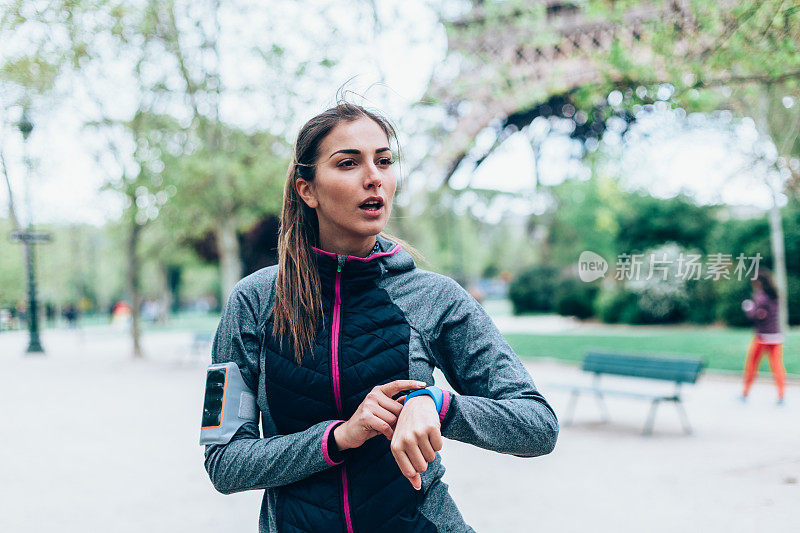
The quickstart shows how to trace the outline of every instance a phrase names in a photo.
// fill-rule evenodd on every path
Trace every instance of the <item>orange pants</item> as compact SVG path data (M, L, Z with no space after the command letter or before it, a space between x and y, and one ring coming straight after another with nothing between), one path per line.
M783 398L785 389L786 375L782 360L782 343L778 344L767 344L760 341L758 336L754 336L751 342L745 363L744 376L744 396L748 394L751 386L757 374L763 353L765 349L769 352L769 363L778 391L779 398Z

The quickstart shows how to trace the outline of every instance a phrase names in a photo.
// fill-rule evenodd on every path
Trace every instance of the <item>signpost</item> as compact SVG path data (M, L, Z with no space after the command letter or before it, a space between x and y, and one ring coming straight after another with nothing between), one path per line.
M33 243L52 242L52 234L42 232L22 231L17 230L12 232L10 236L12 242L28 242Z
M19 242L24 245L28 275L28 289L29 303L27 311L30 337L27 353L45 353L39 338L38 315L38 307L36 295L34 244L38 243L49 242L52 240L51 234L40 232L35 232L31 230L23 231L16 230L11 233L11 240L14 242Z
M28 278L28 307L27 311L29 330L29 345L26 353L45 353L39 338L38 313L38 308L36 292L34 244L51 241L51 235L46 233L33 231L32 212L30 201L31 162L28 153L28 139L34 127L28 114L28 110L25 106L18 127L23 137L25 152L25 159L28 175L26 186L26 199L28 206L27 215L28 221L26 230L16 230L11 233L11 240L15 242L21 242L24 246Z

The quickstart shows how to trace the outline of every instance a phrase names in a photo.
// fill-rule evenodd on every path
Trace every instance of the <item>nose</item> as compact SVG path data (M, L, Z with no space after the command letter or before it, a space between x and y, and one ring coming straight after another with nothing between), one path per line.
M377 188L381 185L382 181L382 177L380 171L375 164L370 162L366 167L365 186L367 188L374 186Z

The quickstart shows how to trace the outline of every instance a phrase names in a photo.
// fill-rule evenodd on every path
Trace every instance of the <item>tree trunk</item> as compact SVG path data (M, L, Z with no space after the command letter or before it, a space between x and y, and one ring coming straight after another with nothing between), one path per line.
M2 166L7 188L8 202L8 210L11 223L13 229L17 230L21 229L16 213L14 199L7 167L5 163L4 154L0 147L0 166Z
M226 217L220 221L215 231L216 240L220 261L221 291L221 300L223 308L235 284L241 279L242 271L242 264L240 254L240 248L236 231L236 225L233 217Z
M170 282L170 265L162 263L159 266L159 271L161 275L162 288L159 303L158 319L159 323L164 324L168 321L173 301L173 295Z
M777 204L777 198L773 197L773 204L770 210L769 215L770 236L773 259L774 278L778 295L778 305L780 326L782 331L788 332L788 294L784 237L780 207Z
M770 238L773 257L773 275L778 295L778 305L780 326L782 331L786 332L788 325L788 294L784 234L782 223L781 209L778 204L778 197L783 188L780 181L774 184L770 175L766 175L764 179L771 192L772 204L768 217L770 229ZM775 97L772 85L765 85L760 92L760 108L757 113L756 121L757 127L761 134L771 139L776 139L771 135L770 122L770 114L772 101Z
M127 279L128 291L131 297L131 328L133 355L134 358L142 358L143 354L140 341L141 337L140 324L139 320L141 307L140 280L140 266L138 254L138 245L142 227L135 221L135 215L131 215L129 219L130 227L127 250L128 256L128 266ZM132 207L135 211L135 199Z

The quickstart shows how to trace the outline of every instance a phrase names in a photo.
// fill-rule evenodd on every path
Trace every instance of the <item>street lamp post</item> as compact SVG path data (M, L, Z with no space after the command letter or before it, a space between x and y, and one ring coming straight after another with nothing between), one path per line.
M45 353L39 338L38 309L36 293L36 285L34 244L38 240L33 232L33 219L30 204L30 194L31 164L28 149L28 138L34 126L28 115L27 110L24 110L18 126L23 137L25 149L25 162L27 173L26 200L27 206L27 230L16 237L24 244L28 278L28 296L29 302L28 309L29 343L26 353Z

